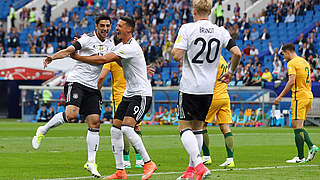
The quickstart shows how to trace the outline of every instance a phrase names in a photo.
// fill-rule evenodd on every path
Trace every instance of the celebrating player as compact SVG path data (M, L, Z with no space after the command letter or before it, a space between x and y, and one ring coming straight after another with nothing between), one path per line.
M179 128L182 142L190 157L189 167L179 179L186 178L194 179L194 172L196 169L196 180L203 179L210 175L210 171L202 162L200 155L200 150L202 146L203 140L202 128L212 101L218 66L222 48L225 48L232 53L231 66L229 70L221 78L223 83L229 83L232 79L234 73L240 61L241 52L232 39L228 31L223 27L219 27L213 24L208 19L212 6L212 0L193 0L193 15L195 22L182 25L179 31L178 37L175 43L172 53L175 60L179 61L183 59L183 72L180 86L178 103L179 109Z
M224 73L228 71L228 64L221 55L218 68L217 79L214 89L214 92L211 104L204 124L203 133L203 145L202 147L204 164L211 164L212 161L210 156L209 145L209 140L208 133L206 128L208 123L212 123L215 117L217 117L217 122L219 125L221 131L224 135L226 151L227 151L227 160L219 166L224 167L234 167L235 165L233 159L233 149L234 139L229 125L232 124L231 115L230 104L230 100L229 95L227 89L227 84L221 82L221 78Z
M115 48L115 50L103 56L80 56L74 53L73 58L83 62L99 64L109 63L115 61L122 65L124 75L126 82L126 89L123 95L123 97L117 109L111 130L111 142L116 164L117 171L112 175L107 177L106 179L126 179L127 177L124 167L123 158L123 151L124 147L123 140L123 134L127 137L130 142L143 158L144 162L144 175L142 176L142 180L149 179L157 168L154 162L152 162L139 135L134 130L135 125L142 121L143 117L148 111L150 107L152 99L152 89L147 77L146 63L142 49L134 38L132 38L132 34L135 24L134 20L129 17L121 17L117 25L116 29L118 33L118 37L123 41Z
M66 99L66 108L65 112L56 114L48 123L38 128L36 134L33 138L32 143L34 149L38 149L44 136L50 129L72 120L78 118L79 113L86 115L86 120L88 124L87 142L88 146L88 161L85 163L84 168L91 172L94 177L101 177L97 169L96 160L96 155L99 145L99 139L100 117L102 101L101 94L97 86L97 81L103 65L95 65L81 62L77 62L73 69L68 73L66 83L64 87L64 92ZM48 56L44 61L44 67L45 67L54 60L64 58L77 51L82 55L103 55L109 52L114 47L113 43L107 36L111 28L111 19L107 16L101 15L96 20L96 31L84 35L67 48L58 52L51 56Z
M292 125L294 130L295 138L295 142L298 152L298 156L286 161L288 163L304 163L305 161L312 161L319 149L319 148L313 144L307 132L304 128L304 122L306 118L307 113L311 108L313 100L313 94L311 90L310 70L310 66L308 62L304 59L298 56L297 55L293 44L289 43L282 47L282 52L285 58L288 62L287 66L288 70L289 79L284 89L281 93L275 100L274 104L280 104L281 99L292 89L291 115L292 119ZM307 160L305 160L304 155L304 141L308 145L309 151L308 155Z

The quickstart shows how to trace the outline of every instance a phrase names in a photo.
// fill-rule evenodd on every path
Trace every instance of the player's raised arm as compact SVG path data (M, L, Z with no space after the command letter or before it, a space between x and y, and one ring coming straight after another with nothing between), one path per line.
M75 48L72 44L71 46L70 46L65 49L59 51L53 55L51 56L47 56L43 63L44 63L44 68L46 68L48 64L50 64L53 60L60 59L64 58L75 52L76 49Z
M173 58L175 61L179 61L183 58L185 51L185 50L177 48L173 48L172 52Z
M109 53L103 56L80 56L79 54L75 53L69 56L72 58L76 60L92 64L103 64L115 61L119 61L122 59L119 56L112 52Z

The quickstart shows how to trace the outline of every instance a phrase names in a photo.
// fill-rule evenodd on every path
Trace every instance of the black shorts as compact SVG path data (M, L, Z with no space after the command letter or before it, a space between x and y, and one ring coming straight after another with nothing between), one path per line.
M205 121L207 115L210 107L213 95L211 94L202 95L188 94L181 92L179 92L178 103L178 107L179 119L182 120L196 120Z
M80 112L79 113L84 115L86 116L92 114L101 114L102 102L102 98L101 93L100 91L96 89L90 88L79 83L73 82L66 82L65 86L64 87L64 94L66 98L66 106L68 105L72 105L76 106L80 108Z
M133 117L136 120L137 124L141 122L144 116L148 111L150 108L152 101L152 97L146 96L135 96L131 97L123 97L121 102L118 107L115 114L115 119L123 120L125 116Z

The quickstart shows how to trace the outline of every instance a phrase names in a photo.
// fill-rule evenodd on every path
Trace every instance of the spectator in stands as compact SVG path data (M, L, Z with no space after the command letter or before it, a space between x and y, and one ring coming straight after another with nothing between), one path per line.
M82 28L86 28L88 26L88 22L86 18L84 17L83 17L80 23L81 27Z
M61 16L61 21L65 23L68 23L70 18L69 19L69 14L67 8L65 8L64 11Z
M307 43L305 42L302 47L299 47L298 51L301 55L303 57L306 59L308 56L309 58L309 55L313 53L309 48L308 50Z
M162 118L163 114L163 107L164 106L160 105L158 110L159 111L155 113L154 120L156 123L160 123L160 119Z
M282 15L280 11L280 9L278 9L274 17L274 20L277 24L282 22Z
M47 121L49 121L55 114L54 108L51 106L49 109L49 111L47 115Z
M179 84L179 80L177 76L177 72L173 72L173 77L171 79L171 86L178 86Z
M291 23L295 21L295 16L292 11L290 8L289 13L286 17L284 22L287 23Z
M238 24L236 24L232 26L230 34L232 38L236 40L239 39L239 31Z
M280 57L280 53L278 49L279 48L274 48L274 49L273 51L272 44L273 43L269 42L269 51L272 56L272 61L274 61L278 58Z
M57 31L57 40L58 42L62 42L64 40L65 34L64 35L65 31L63 27L62 28L62 23L60 22L59 24L56 33Z
M222 2L223 1L219 0L215 5L214 13L216 18L215 24L217 24L219 26L223 26L224 24L224 10L222 8Z
M14 57L14 53L12 47L8 47L8 51L6 53L6 57Z
M37 54L36 50L36 46L34 44L30 46L30 54Z
M244 16L241 20L240 24L239 22L240 30L241 31L251 28L250 27L250 26L248 22L246 20Z
M261 66L261 64L259 60L258 56L256 56L254 57L254 61L253 65L255 69L259 66Z
M299 45L299 47L303 47L303 45L306 41L306 40L303 33L300 33L299 37L295 43Z
M0 45L1 43L4 47L5 37L5 30L4 32L3 27L0 27Z
M258 20L255 13L254 12L251 18L249 18L249 23L258 23Z
M124 10L122 5L121 4L118 10L117 8L117 16L119 17L124 15L125 14L125 10Z
M261 86L261 81L262 81L261 77L258 72L255 72L253 77L252 78L251 83L249 83L253 86Z
M320 82L320 68L317 68L315 72L314 71L315 77L315 81Z
M50 42L47 46L46 50L46 54L53 54L55 52L53 47L51 43Z
M315 82L316 80L315 74L313 69L309 70L311 71L310 78L311 82Z
M282 65L279 75L280 76L278 76L281 81L287 81L288 78L287 71Z
M314 54L315 51L314 44L312 41L312 39L310 36L307 40L307 48L309 49L310 53L310 54Z
M318 37L320 32L320 22L318 21L317 20L315 27L315 31L316 37Z
M16 48L16 47L20 45L19 37L19 33L18 35L16 28L12 28L11 34L10 32L8 35L8 47Z
M38 51L41 50L45 47L46 42L44 40L42 36L40 36L36 41L36 42L37 53L41 53Z
M164 86L164 82L160 73L157 75L157 80L155 80L154 84L155 82L155 86L160 87L160 86Z
M71 35L72 33L72 29L70 28L68 23L65 24L64 33L63 32L64 36L64 41L66 42L70 42L72 39Z
M105 112L103 114L102 120L101 120L103 124L110 124L112 122L113 118L112 112L112 108L106 104L104 108L105 110Z
M239 13L240 13L240 7L238 2L237 1L233 11L234 14Z
M20 28L19 26L20 31L24 28L26 27L26 29L28 24L29 18L29 12L27 8L22 8L22 10L19 15L20 21Z
M18 58L22 57L23 54L24 56L24 52L25 51L21 50L20 46L17 46L16 48L15 57Z
M241 18L238 12L237 12L232 16L231 21L231 23L234 24L239 23L239 22Z
M282 65L280 59L279 61L279 56L277 59L273 61L273 70L272 74L276 75L279 80L279 76L281 69Z
M239 65L235 76L235 87L237 85L239 81L242 81L243 77L241 73L241 68Z
M2 57L6 54L5 49L3 45L3 44L0 43L0 57Z
M43 5L42 10L44 14L45 18L45 22L50 22L51 12L51 7L52 7L50 3L49 4L48 0L46 0L45 4Z
M244 77L243 80L243 84L246 86L250 86L251 84L251 79L252 79L250 75L250 72L246 72Z
M93 15L93 11L91 10L90 6L87 6L87 7L84 13L86 17L87 16L92 16Z
M51 22L49 27L47 29L47 41L49 42L53 42L55 41L56 33L56 28L53 22Z
M255 41L253 40L257 40L259 37L259 32L256 31L256 28L252 28L252 32L250 34L250 40Z
M264 8L260 14L258 23L263 24L265 24L266 15L266 11L265 13Z
M250 56L258 56L259 54L258 48L257 50L253 44L250 50Z
M264 40L266 40L270 38L270 34L268 33L266 28L264 28L263 32L260 36L259 39Z
M41 109L39 109L37 117L38 117L37 122L46 122L49 120L47 119L48 113L45 105L42 105Z
M272 82L273 78L271 72L270 74L269 68L265 68L264 71L264 72L261 78L263 79L261 80L268 82Z
M245 56L243 57L247 56L250 56L250 50L251 52L250 44L247 44L246 48L243 49L242 54Z
M228 17L227 16L226 21L224 25L225 28L228 29L229 29L230 25L231 27L232 25L230 21L230 18Z
M246 41L250 39L250 30L248 29L246 29L244 30L243 39L241 40Z

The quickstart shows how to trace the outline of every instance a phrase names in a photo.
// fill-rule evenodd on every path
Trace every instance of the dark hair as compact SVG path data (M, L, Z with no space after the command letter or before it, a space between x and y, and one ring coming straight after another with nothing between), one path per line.
M96 24L100 24L98 23L102 20L109 20L111 23L111 18L109 16L105 15L99 15L96 19Z
M135 21L133 20L134 19L128 16L123 16L119 18L121 19L119 20L122 20L126 22L128 26L132 28L131 32L132 31L133 32L135 25Z
M291 52L295 52L295 48L294 44L290 43L287 44L282 47L282 51L289 50Z
M113 38L114 42L114 45L119 45L117 44L121 43L121 41L116 34Z

